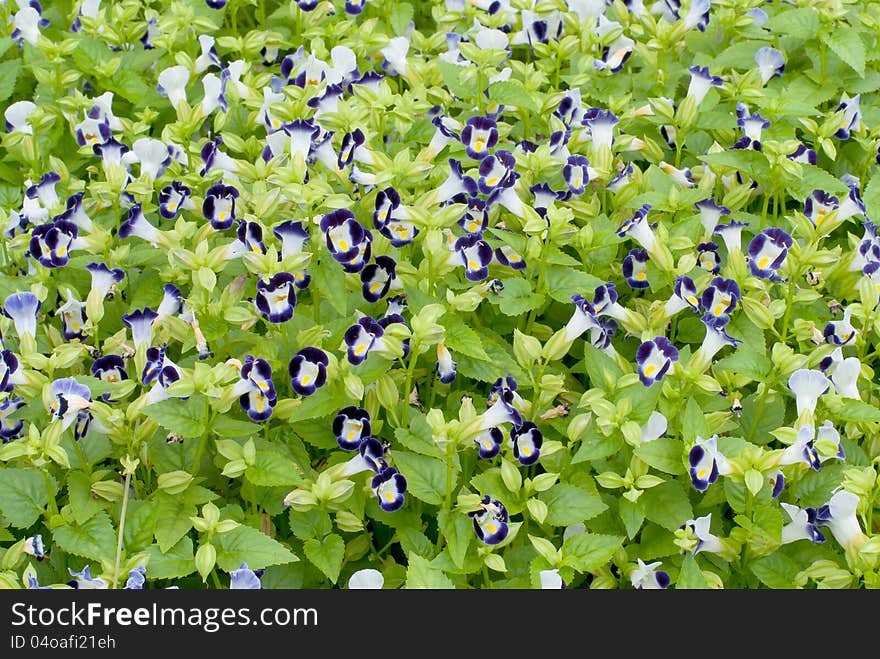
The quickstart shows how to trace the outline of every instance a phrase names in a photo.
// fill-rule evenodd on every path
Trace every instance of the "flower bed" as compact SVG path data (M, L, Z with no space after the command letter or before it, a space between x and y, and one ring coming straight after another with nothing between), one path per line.
M106 588L856 588L880 586L877 522L880 412L874 368L880 348L880 236L871 219L879 210L877 2L774 3L721 1L485 0L214 1L37 3L2 4L0 97L5 112L0 191L0 335L0 586Z

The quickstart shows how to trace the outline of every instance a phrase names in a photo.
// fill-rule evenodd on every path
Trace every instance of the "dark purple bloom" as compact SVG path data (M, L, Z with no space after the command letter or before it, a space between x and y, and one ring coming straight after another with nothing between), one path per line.
M288 370L291 378L291 385L294 392L302 396L309 396L326 383L327 368L329 361L325 352L315 347L307 347L297 352L290 361Z

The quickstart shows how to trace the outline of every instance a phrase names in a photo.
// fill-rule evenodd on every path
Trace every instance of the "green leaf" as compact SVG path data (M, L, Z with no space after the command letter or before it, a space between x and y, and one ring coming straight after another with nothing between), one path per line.
M635 455L651 466L666 473L676 475L685 473L686 469L682 463L684 451L683 443L679 440L661 437L655 440L643 443L635 449Z
M603 351L589 344L585 344L584 348L585 364L586 373L590 378L592 385L598 387L604 387L603 379L607 379L613 382L622 375L622 371L615 361L607 354Z
M402 35L406 30L415 13L412 5L408 3L395 3L392 7L390 22L394 35Z
M115 555L116 535L110 519L106 512L101 511L90 519L84 524L68 524L57 527L53 531L53 541L56 546L66 552L98 561L112 561Z
M292 486L302 483L299 467L292 461L273 451L258 450L255 459L255 463L246 469L245 476L253 485L270 487L277 486Z
M332 531L332 522L328 513L323 511L313 510L301 512L291 509L290 514L290 523L291 529L296 537L302 540L313 538L321 539Z
M297 561L300 559L283 545L256 529L246 525L242 525L231 531L215 536L214 543L217 549L217 565L226 572L239 568L242 563L246 563L250 569L259 569L274 565L278 565Z
M0 512L9 522L11 526L18 528L26 528L32 525L40 516L48 503L49 498L43 474L39 472L14 468L0 469ZM53 481L53 497L56 488Z
M880 422L880 409L874 406L859 400L846 400L841 407L835 414L835 420L846 422Z
M863 195L863 201L865 204L868 217L873 217L880 213L880 174L875 174L870 180L865 189Z
M157 545L151 545L146 550L149 557L147 572L148 579L174 579L189 575L195 571L193 544L191 538L185 536L164 554Z
M787 35L806 40L814 37L819 30L819 17L817 11L812 8L792 9L778 13L765 24L765 28L774 32Z
M540 110L539 106L521 82L517 80L508 80L494 83L489 86L489 97L493 102L506 105L514 106L538 114Z
M189 517L197 515L197 505L188 501L185 497L178 495L172 495L159 491L155 494L156 510L156 525L154 531L154 535L161 551L166 552L172 547L193 527Z
M312 539L307 540L304 544L305 555L332 583L336 584L342 567L345 549L345 544L342 538L336 534L330 534L322 540Z
M72 53L73 60L82 71L89 75L94 75L96 68L102 64L107 59L111 52L105 43L89 37L81 37L78 41L76 49Z
M686 521L693 518L693 511L687 495L679 482L675 481L668 481L647 490L642 495L645 505L645 514L648 519L668 530L673 531L677 529Z
M333 386L342 383L335 383L331 386L328 382L328 386L323 387L314 394L305 398L302 403L294 411L289 420L291 423L320 418L336 413L344 404L345 396L340 386Z
M743 347L737 350L730 355L714 363L713 369L727 371L746 376L755 381L761 382L765 380L767 376L773 368L772 362L766 356Z
M407 480L407 492L428 504L438 505L444 500L446 492L446 464L441 460L418 454L404 451L394 451L393 456L395 464L399 471Z
M464 514L441 510L438 516L438 526L444 538L450 556L457 567L463 568L469 545L474 535L471 520Z
M544 295L533 293L530 282L520 277L513 277L502 280L504 287L498 296L500 310L507 316L519 316L544 304Z
M769 174L769 163L766 157L760 152L750 150L740 149L702 155L698 158L711 165L719 165L736 169L758 180L766 178Z
M623 440L617 432L608 437L602 435L595 424L591 424L584 435L581 440L581 444L572 459L572 464L595 460L607 457L616 453L622 448L624 444Z
M762 583L773 589L791 589L794 585L795 578L799 570L797 564L777 550L772 554L757 559L749 563L749 568Z
M247 421L239 420L228 417L224 415L218 415L214 420L211 429L216 434L223 437L241 437L250 436L258 433L263 429L260 425Z
M622 545L624 538L620 536L586 533L571 536L564 541L561 551L564 564L569 566L582 573L594 571L607 564L617 550Z
M681 570L676 583L676 589L708 589L709 585L701 571L694 556L688 552L684 557Z
M785 414L785 401L780 395L764 393L763 402L757 398L757 394L751 394L742 401L743 407L740 419L740 424L743 432L742 436L745 440L755 444L764 445L772 441L773 437L769 433L783 425Z
M864 44L858 31L845 25L837 25L830 33L822 35L822 40L849 66L863 79L865 76L865 64L866 56Z
M450 579L440 570L431 566L428 560L415 554L410 554L408 557L408 563L405 589L454 589L454 585Z
M17 59L13 59L0 63L0 102L6 101L13 93L17 79L21 69L21 61Z
M478 91L477 78L475 74L475 67L471 66L461 66L447 62L440 61L438 65L443 79L444 83L455 96L464 99L472 98L477 95ZM469 78L465 81L465 73L469 73Z
M690 398L687 403L681 424L682 436L685 445L691 445L697 436L708 439L708 431L705 416L698 402L694 398Z
M309 268L312 273L311 285L316 286L316 290L320 293L320 302L328 302L333 309L341 316L347 316L347 296L345 274L340 265L328 255L313 260Z
M482 361L490 361L490 357L483 347L479 334L469 327L459 315L445 314L441 321L446 330L445 337L445 344L454 356L463 354Z
M195 395L186 400L172 398L148 405L143 409L143 413L148 417L154 420L167 430L175 433L184 438L195 438L202 437L207 429L208 412L206 399L201 395Z
M548 490L539 494L538 498L547 505L548 510L545 522L553 526L566 526L589 520L605 511L608 507L598 495L572 485L564 484L556 484Z
M79 524L83 524L104 508L101 501L94 499L91 493L91 487L92 481L87 475L79 471L69 471L67 477L67 484L70 506L75 521Z
M586 272L571 267L555 266L545 266L545 278L547 290L551 298L566 304L571 304L571 296L577 292L590 298L595 288L604 283L604 281Z
M409 428L397 428L394 432L395 437L402 446L409 450L429 457L444 458L443 452L433 440L433 432L425 417L421 412L413 411Z
M644 504L641 500L641 498L634 503L622 497L618 501L618 509L620 517L626 529L628 538L633 539L641 527L645 517Z

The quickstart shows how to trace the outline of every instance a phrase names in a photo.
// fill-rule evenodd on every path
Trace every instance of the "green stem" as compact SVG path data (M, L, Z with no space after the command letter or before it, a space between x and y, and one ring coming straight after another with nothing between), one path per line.
M418 355L418 343L413 338L410 348L410 357L407 369L403 397L404 406L403 409L403 426L408 428L410 416L410 394L412 389L413 377Z
M761 221L760 226L758 231L763 230L766 225L766 218L769 206L770 195L765 193L763 200L761 216Z
M200 438L197 447L191 470L192 476L197 476L202 456L206 447L209 431L207 429ZM214 409L212 409L209 416L209 420L207 425L208 429L212 428L215 415Z
M783 344L786 344L789 331L789 322L792 304L793 291L794 283L793 279L794 273L792 273L792 277L790 277L786 287L785 300L786 306L782 321L781 335L780 339Z
M48 502L50 515L57 515L59 512L55 498L55 494L48 470L42 469L41 471L43 475L45 485L48 497Z
M215 568L211 573L212 580L217 590L222 590L223 588L218 576Z
M124 489L121 509L114 566L113 583L113 589L117 589L119 568L120 564L123 540L125 523L131 478L131 473L126 473L124 484Z

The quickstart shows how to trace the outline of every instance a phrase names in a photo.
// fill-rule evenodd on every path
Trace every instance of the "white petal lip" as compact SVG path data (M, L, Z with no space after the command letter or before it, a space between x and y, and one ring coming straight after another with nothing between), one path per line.
M368 568L357 571L351 575L348 584L348 589L381 589L384 584L384 578L381 572L377 570Z

